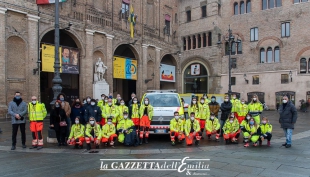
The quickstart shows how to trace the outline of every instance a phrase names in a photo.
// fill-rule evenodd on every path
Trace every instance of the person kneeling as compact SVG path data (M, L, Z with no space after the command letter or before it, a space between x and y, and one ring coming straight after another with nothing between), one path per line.
M170 132L171 142L174 147L175 143L175 137L177 137L179 143L185 138L184 131L184 126L183 121L179 119L179 114L178 112L174 112L174 117L175 118L171 119L170 124Z
M116 141L117 135L115 133L115 126L112 122L112 117L110 117L107 119L107 123L102 127L102 131L101 134L102 138L101 142L106 144L105 145L105 146L109 143L111 147L114 147L114 142Z
M254 119L255 118L250 118L249 123L245 126L244 137L245 143L244 147L248 147L249 145L249 141L252 142L253 142L253 146L257 146L257 141L259 140L260 130L259 126L256 123Z
M195 144L195 145L199 145L199 142L201 138L202 133L200 131L200 124L198 120L195 120L195 113L193 112L191 112L190 117L190 119L186 120L185 126L185 130L186 142L187 146L192 145L194 137L196 139Z
M239 123L237 119L232 116L230 116L228 120L225 123L223 128L224 134L224 138L226 142L226 144L229 144L231 142L235 144L239 143L237 142L240 132L239 127Z
M211 136L215 134L215 137L216 141L219 141L220 126L220 122L219 122L218 118L216 118L214 113L211 113L210 118L210 119L206 121L206 126L205 124L206 129L206 133L208 137L208 140L211 140Z
M100 125L96 123L95 119L94 117L90 117L89 122L86 126L85 136L85 140L87 145L87 150L90 150L91 148L91 144L89 143L93 142L95 145L97 150L99 148L101 136L101 132Z
M77 148L79 147L81 149L83 148L84 136L85 129L84 125L80 124L80 118L78 115L75 119L75 123L76 124L72 125L70 134L68 138L67 144L70 145L74 145L76 149Z
M117 132L119 133L118 140L120 143L124 143L124 145L129 146L137 146L138 144L138 137L136 131L134 122L130 119L128 119L128 113L126 110L123 114L123 119L118 122L117 127Z
M262 124L260 126L261 133L259 141L259 145L262 145L262 141L264 141L264 139L267 139L267 146L270 146L270 141L272 137L272 133L271 135L272 130L272 126L269 122L268 118L267 117L263 117L262 122Z

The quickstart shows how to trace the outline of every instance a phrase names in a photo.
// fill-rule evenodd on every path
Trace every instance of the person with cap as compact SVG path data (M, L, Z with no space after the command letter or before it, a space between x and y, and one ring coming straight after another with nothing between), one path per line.
M112 100L112 104L115 105L117 103L117 99L113 98L113 93L110 93L108 98Z
M207 100L207 103L205 97L202 97L200 100L199 106L200 108L199 113L200 111L200 117L199 115L200 119L199 121L200 123L200 127L202 135L202 137L200 138L204 139L203 137L203 133L205 128L206 120L208 120L210 117L210 112L208 102Z
M199 140L200 142L201 136L202 134L200 129L200 125L199 121L195 119L195 112L191 112L190 115L190 119L187 119L185 124L184 128L186 143L189 146L193 144L193 140L195 139L195 145L199 145Z
M148 141L150 125L154 112L153 111L153 107L150 103L149 98L145 97L147 98L144 98L144 101L140 108L140 136L139 134L140 140L140 145L142 144L143 138L144 138L146 145L148 142Z
M272 137L272 126L269 121L267 117L263 117L260 127L261 133L259 141L259 145L261 146L262 144L262 140L263 142L266 138L267 140L267 146L271 146L270 142Z
M102 144L103 142L106 147L108 144L109 143L111 147L114 147L114 144L117 138L117 135L115 134L116 130L115 126L112 122L113 117L112 119L111 115L109 118L108 116L107 122L102 128L101 135L102 139L101 140Z
M208 137L208 140L211 140L211 136L214 135L215 135L216 142L217 141L219 141L220 125L220 123L218 119L213 112L212 114L211 112L210 117L206 122L206 133Z
M113 104L113 99L109 98L108 100L108 104L103 108L102 112L102 116L103 118L107 118L112 117L112 121L115 126L116 124L116 120L119 114L119 109L117 105ZM105 119L105 121L100 122L102 123L106 123L107 121L107 119ZM101 124L101 126L103 126L106 124Z
M174 118L170 120L170 134L171 142L174 147L175 143L175 139L177 138L179 143L183 140L184 140L185 137L184 132L184 124L182 120L180 119L179 112L175 111L177 112L174 112Z
M237 112L238 117L237 115L237 117L239 124L241 124L248 112L248 108L247 104L246 104L244 99L241 99L241 103L238 105Z
M259 126L255 121L254 118L250 118L248 122L249 123L245 125L244 132L243 131L244 135L244 140L245 142L244 147L248 147L249 146L249 142L252 142L253 144L253 146L257 146L257 143L260 137L261 131L260 127Z
M211 102L207 105L209 105L209 109L211 113L212 111L215 115L215 117L218 117L218 113L220 109L220 106L218 102L216 102L216 97L214 96L211 97Z
M231 112L234 112L235 113L235 117L239 116L237 114L237 113L240 102L240 101L237 97L235 93L231 95L233 96L232 97L230 101L232 103L232 107Z
M188 114L190 118L192 116L190 115L193 111L195 114L195 119L198 120L199 123L200 117L200 109L201 109L198 103L197 102L197 97L193 96L192 99L191 103L188 108Z
M226 142L226 144L230 144L230 142L236 144L240 133L238 120L235 117L231 116L227 119L223 127L224 139Z
M75 124L72 125L70 134L68 138L67 144L69 145L73 145L76 147L74 148L78 148L82 149L83 147L83 143L85 139L84 137L85 127L80 121L81 118L78 116L76 116L75 120Z
M90 117L92 117L96 119L94 120L98 123L97 124L101 122L102 116L102 112L100 108L96 105L96 103L95 99L91 99L91 105L87 107L86 106L84 117L85 115L85 119L83 119L87 122L89 122Z
M118 141L121 143L123 143L128 146L132 145L136 146L138 144L137 141L137 135L135 130L135 126L132 120L128 118L128 112L124 111L126 112L123 112L123 118L117 125L117 132L119 133L118 137Z
M90 117L89 119L89 123L86 126L85 135L85 139L87 146L87 150L90 150L91 148L91 144L89 143L93 142L95 145L97 150L99 148L101 136L101 130L100 125L96 123L96 121L94 117Z

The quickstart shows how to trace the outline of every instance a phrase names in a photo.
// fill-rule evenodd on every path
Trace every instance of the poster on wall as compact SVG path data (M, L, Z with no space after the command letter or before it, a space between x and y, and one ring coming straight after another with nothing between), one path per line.
M134 59L128 58L118 57L114 56L113 65L113 78L122 79L138 80L137 79L137 60L132 60Z
M200 64L192 64L191 67L191 75L193 76L197 75L200 75Z
M59 51L60 67L61 65L60 71L61 73L78 74L79 74L79 49L67 47L59 47ZM54 72L55 53L55 49L54 45L42 44L42 71L45 72Z
M160 71L160 81L173 82L175 82L175 66L163 64L161 64Z

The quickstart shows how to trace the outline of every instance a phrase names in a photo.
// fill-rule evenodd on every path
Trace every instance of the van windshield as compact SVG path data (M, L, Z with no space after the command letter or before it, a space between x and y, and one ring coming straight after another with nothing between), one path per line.
M145 97L149 98L150 102L150 104L154 107L180 107L180 102L179 98L177 94L146 94Z

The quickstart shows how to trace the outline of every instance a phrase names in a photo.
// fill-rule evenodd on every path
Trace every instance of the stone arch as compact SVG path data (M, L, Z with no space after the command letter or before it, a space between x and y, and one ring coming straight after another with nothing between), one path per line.
M272 36L268 36L270 37L266 37L262 39L257 43L256 49L258 52L260 48L262 44L262 43L268 40L272 40L276 41L279 45L280 49L281 48L283 47L283 43L279 38Z
M136 60L140 61L140 54L137 49L134 45L122 42L121 42L116 45L115 46L113 50L113 54L114 56L115 52L118 48L119 47L123 45L127 45L131 50L134 54Z
M206 68L209 76L212 76L214 72L212 66L209 61L201 56L197 55L193 55L195 56L192 56L184 60L181 64L181 68L182 72L181 71L182 75L184 71L188 65L194 62L199 62L203 64Z
M177 86L177 82L179 75L178 76L179 66L177 61L173 55L169 53L166 53L161 56L159 68L160 66L161 70L160 68L160 72L165 72L164 74L162 73L160 73L160 78L164 77L165 75L169 75L169 73L167 73L161 68L162 66L161 64L165 64L175 66L175 71L174 76L172 72L172 76L174 77L175 82L171 82L163 81L160 82L160 89L175 89ZM172 78L171 76L170 78Z
M307 47L306 47L299 51L297 55L296 56L295 61L299 61L303 54L308 51L310 50L310 46L309 46Z

